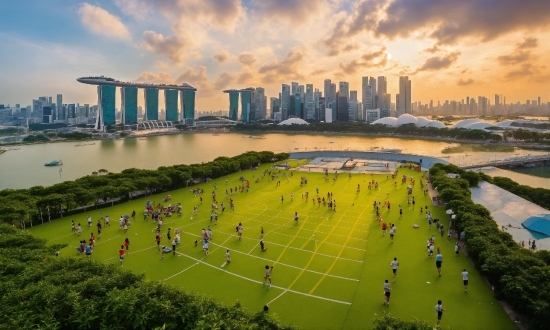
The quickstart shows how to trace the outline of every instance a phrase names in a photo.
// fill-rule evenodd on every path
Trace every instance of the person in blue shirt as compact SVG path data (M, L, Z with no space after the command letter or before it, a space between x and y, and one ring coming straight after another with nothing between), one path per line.
M90 245L88 245L90 244L86 245L85 249L85 253L88 258L90 258L92 253L92 249Z
M439 251L435 258L436 262L436 266L439 274L440 277L441 275L441 267L443 259L443 258L440 252Z

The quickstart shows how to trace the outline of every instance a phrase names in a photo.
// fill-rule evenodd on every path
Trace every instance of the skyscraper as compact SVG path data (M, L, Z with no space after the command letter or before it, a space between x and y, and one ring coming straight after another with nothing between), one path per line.
M399 79L399 94L397 112L397 116L407 113L408 114L412 114L412 110L411 105L412 107L411 94L411 82L408 78L408 76L401 76Z
M230 100L229 107L229 118L232 120L237 121L238 119L238 110L239 104L238 106L239 100L239 92L237 91L229 91L229 102Z
M349 100L350 99L349 90L349 82L339 82L339 98L344 96ZM337 99L339 100L341 99Z
M145 88L145 94L144 92L145 100L145 116L146 116L145 120L149 121L150 120L157 120L159 119L158 115L159 111L158 102L159 90L156 88Z
M349 121L349 112L348 101L348 97L344 95L340 95L340 91L337 94L337 121L341 122L345 122Z
M290 86L286 84L282 84L281 101L280 99L282 115L281 116L281 120L285 120L288 119L289 113L290 96L291 94Z
M313 84L306 84L305 98L305 102L304 106L305 114L304 118L309 120L313 120L315 117L315 110L314 97Z
M374 108L384 108L389 109L391 105L392 104L386 104L385 100L386 100L385 94L387 94L387 81L385 76L379 76L378 79L377 90L372 94L377 96L374 103Z
M137 112L138 95L138 91L137 87L121 87L121 108L122 118L121 122L125 125L134 125L138 123Z
M324 82L324 88L323 93L325 100L325 108L328 104L329 107L333 100L332 98L331 85L331 80L329 79L325 79Z
M255 115L254 120L261 120L266 119L267 111L267 99L265 95L265 89L261 87L257 87L254 94L255 111Z
M178 91L173 89L166 89L164 90L165 100L165 120L174 122L179 120L178 101ZM137 109L136 112L137 114ZM137 115L136 118L137 120Z
M330 106L332 110L332 121L336 121L337 119L337 95L336 84L331 83L331 87L330 92L331 102ZM325 106L329 106L328 104Z
M105 126L114 125L116 124L115 114L116 94L116 87L111 85L98 85L98 110L97 112L95 128L100 130L104 130Z
M362 93L361 98L363 105L363 110L374 109L374 105L373 103L374 99L373 95L373 89L371 85L370 86L371 78L374 82L374 84L376 84L376 80L374 80L374 78L366 76L367 77L362 77Z
M291 94L294 95L296 94L297 90L299 87L299 83L297 82L291 82Z
M195 113L195 90L182 90L180 93L180 97L182 116L181 116L183 124L190 126L194 125Z
M352 101L356 101L357 103L358 99L358 95L357 91L350 91L350 96L349 100Z
M244 124L245 123L250 121L250 114L252 110L252 102L254 89L252 88L241 91L241 120Z
M65 119L65 117L63 113L62 114L63 110L62 94L57 94L56 99L56 119L61 120Z

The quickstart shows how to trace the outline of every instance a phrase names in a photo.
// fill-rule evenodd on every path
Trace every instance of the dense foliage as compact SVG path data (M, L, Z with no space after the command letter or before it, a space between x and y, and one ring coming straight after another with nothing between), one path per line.
M64 213L85 212L86 208L95 207L102 205L111 205L115 202L123 202L137 196L147 195L151 193L177 189L211 178L215 178L255 166L259 164L287 159L289 155L285 153L278 154L268 151L261 152L248 152L231 158L225 157L219 157L209 163L160 167L156 170L146 170L133 168L124 170L120 173L110 173L105 169L101 169L91 175L80 178L74 181L67 181L47 187L37 186L26 189L7 189L0 191L0 223L17 224L20 228L39 222L49 221L55 218L62 217Z
M115 265L108 265L82 258L55 258L55 252L63 246L46 246L45 240L34 237L5 224L0 224L0 305L1 329L215 329L291 329L293 327L282 325L276 317L262 311L252 315L242 308L238 302L233 307L226 307L205 296L187 293L159 282L145 281L144 276L123 271Z
M394 317L389 314L385 314L384 316L380 318L375 320L375 325L374 330L430 330L435 329L428 322L416 319L410 320L412 321L407 321Z
M244 124L237 124L233 129L237 131L249 131L270 132L274 131L295 132L319 132L352 133L359 134L363 133L376 134L411 135L417 136L458 139L463 140L484 140L497 142L502 140L502 136L481 130L474 130L449 128L441 129L433 127L418 127L413 124L409 124L396 127L389 127L385 125L371 125L364 122L337 122L331 123L313 122L308 125L274 125Z
M519 245L509 233L500 230L487 209L479 204L474 204L470 197L469 185L480 179L488 180L485 175L472 172L467 172L454 165L448 165L436 164L430 171L432 185L440 191L440 197L457 216L456 226L459 232L465 232L466 245L469 256L476 266L492 285L498 298L507 301L514 310L526 316L532 329L546 329L550 321L550 253L546 251L534 252ZM461 179L449 179L445 173L457 173L461 175Z
M535 188L528 186L520 184L508 178L502 177L494 177L490 182L512 193L517 195L538 205L549 210L550 210L550 189L539 188Z
M42 142L46 142L51 140L46 136L42 134L38 134L36 135L29 135L21 140L24 142L29 143Z

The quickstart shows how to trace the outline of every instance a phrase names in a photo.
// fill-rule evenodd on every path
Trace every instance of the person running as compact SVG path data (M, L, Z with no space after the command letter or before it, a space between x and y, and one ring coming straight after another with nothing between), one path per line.
M160 246L161 236L159 232L157 232L155 240L157 245L158 250L160 250Z
M386 278L384 285L384 297L385 295L384 305L388 305L389 307L390 302L391 290L392 290L388 280Z
M396 228L392 226L392 227L389 232L390 237L392 244L394 241L395 229Z
M455 252L455 256L457 257L459 256L459 252L460 248L459 249L459 244L457 241L456 244L454 248Z
M267 251L267 247L266 249L263 241L264 240L260 240L260 244L259 242L261 249L262 252L266 252Z
M442 306L442 301L440 300L438 300L437 304L435 307L437 318L437 322L436 326L439 326L442 316L444 310L445 312L445 310Z
M265 267L265 272L263 285L266 285L267 280L269 280L269 288L273 287L272 286L271 271L272 273L273 267L272 265L271 267L267 265Z
M119 256L120 266L123 267L123 262L125 254L124 246L122 245L121 244L119 252Z
M468 290L468 274L469 274L466 270L465 268L462 273L461 273L463 281L465 292L469 291Z
M208 239L204 239L203 242L203 249L205 252L205 256L208 256L209 252L209 243Z
M174 256L176 253L176 246L177 244L176 239L175 237L172 241L172 250Z
M385 235L387 230L387 225L383 220L381 225L382 227L383 235Z
M399 215L400 213L399 217L401 220L403 212L401 208L400 207Z
M226 251L225 257L226 255L226 262L228 265L231 261L230 252L228 248Z
M399 261L398 263L396 256L393 261L389 264L392 266L393 276L393 282L395 282L397 271L398 265L399 267Z
M92 225L92 219L90 215L88 215L87 220L89 227L93 226Z
M97 238L100 239L101 236L102 226L101 222L98 218L97 229L98 234Z
M124 241L124 245L127 252L129 250L129 246L130 244L129 238L126 238Z
M82 233L82 228L80 223L78 223L77 232L77 236L80 236Z
M437 271L438 269L439 276L441 276L441 267L443 259L442 255L438 250L438 254L435 256Z
M295 212L294 217L294 221L298 221L299 216L298 218L298 212Z

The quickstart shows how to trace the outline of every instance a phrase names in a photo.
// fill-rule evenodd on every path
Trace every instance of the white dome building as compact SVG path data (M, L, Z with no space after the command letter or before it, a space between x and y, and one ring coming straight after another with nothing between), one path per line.
M482 121L478 121L470 124L462 128L473 130L476 129L482 130L485 130L486 128L494 126L493 124L486 122Z
M482 120L478 118L471 118L469 119L462 120L454 125L453 128L466 128L466 126L467 126L474 123L479 122Z
M288 119L283 121L278 124L279 125L310 125L305 120L298 118L290 118Z
M381 118L371 123L374 125L379 124L388 126L392 127L396 127L397 119L398 118L392 117L383 117L385 118Z
M417 124L415 124L419 127L427 127L430 122L430 120L424 117L416 117L417 119Z
M430 120L428 124L425 126L428 127L443 128L447 128L447 126L443 123L439 121L435 120Z
M506 120L501 122L500 122L494 125L494 126L503 128L510 127L513 122L515 122L515 120Z
M397 118L396 125L397 127L408 124L413 124L417 125L418 121L416 117L412 115L408 114L403 114Z

